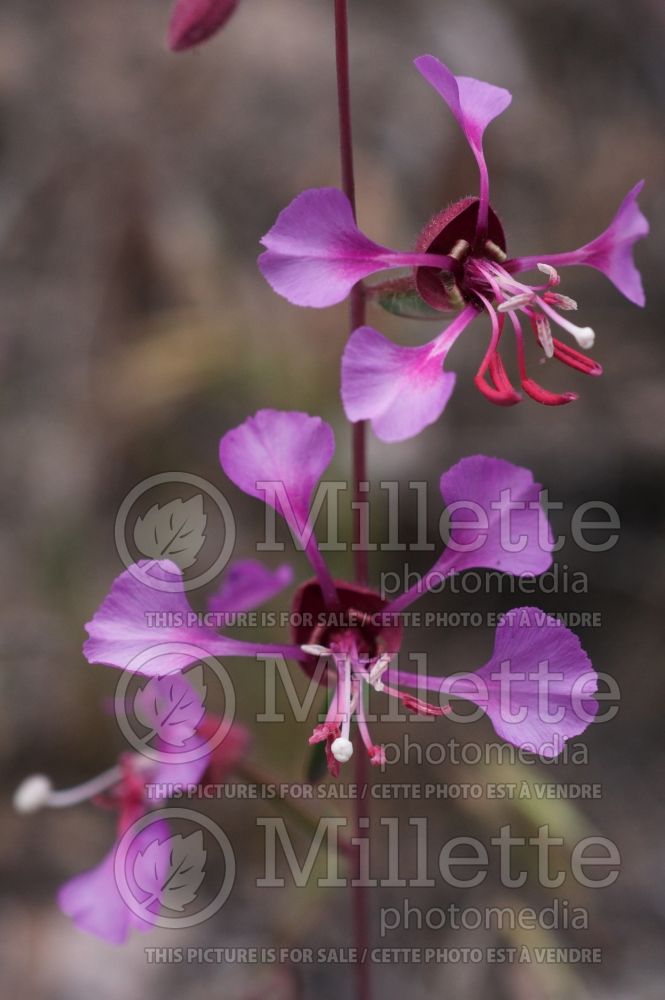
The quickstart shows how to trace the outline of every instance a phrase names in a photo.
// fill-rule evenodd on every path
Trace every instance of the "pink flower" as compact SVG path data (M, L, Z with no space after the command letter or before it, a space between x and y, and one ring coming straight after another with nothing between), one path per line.
M509 258L503 226L490 204L488 173L483 148L484 129L511 104L509 91L472 78L458 77L431 55L415 60L419 72L444 99L463 130L480 170L480 190L478 198L465 198L435 216L423 230L412 253L396 252L373 242L358 229L346 195L333 188L309 190L298 196L281 214L262 242L266 248L258 264L272 288L295 305L323 307L342 301L356 283L374 273L395 268L410 268L411 274L367 288L368 295L398 314L430 319L438 313L459 310L459 314L439 336L421 347L399 347L368 325L355 330L347 345L342 362L342 400L350 421L370 420L377 436L386 442L407 439L438 419L453 391L455 376L442 367L457 339L481 311L489 314L492 335L474 380L478 388L492 402L503 406L517 403L522 398L509 381L500 352L507 320L514 333L521 387L528 396L545 405L561 405L578 398L574 392L552 393L528 375L524 344L525 322L546 359L554 358L581 373L600 376L602 366L553 336L553 323L585 350L593 346L594 332L588 327L580 327L561 314L577 308L575 301L559 293L559 267L582 265L601 271L632 303L644 305L642 282L633 260L633 244L648 233L648 224L636 203L643 181L630 190L609 227L596 239L572 252ZM516 276L522 271L539 268L541 281L530 286Z
M241 726L233 725L222 742L211 751L205 745L218 728L218 720L207 715L195 731L191 731L180 752L192 750L201 745L201 755L185 763L164 753L161 762L126 753L121 759L116 780L102 793L95 797L96 804L117 811L117 839L113 848L97 866L70 879L58 892L58 904L63 913L71 918L78 929L94 935L112 944L119 945L126 941L132 930L149 931L154 927L159 915L159 908L145 903L152 896L158 898L169 863L169 827L162 819L151 820L131 838L127 850L122 854L123 885L119 886L117 878L118 850L124 834L138 821L163 803L169 787L220 784L245 756L249 743L249 733ZM64 805L63 797L77 802L77 789L50 794L54 805ZM178 675L173 680L185 685L186 681ZM49 805L48 798L39 804Z
M471 568L496 569L519 576L535 576L551 567L553 542L548 520L539 502L540 488L529 471L499 459L482 456L466 457L441 477L441 490L450 524L446 547L420 582L389 603L377 591L334 579L317 544L311 511L315 488L335 453L333 431L323 420L302 413L263 410L221 438L220 461L225 472L238 488L273 507L286 521L317 575L298 589L293 599L292 644L272 645L234 640L230 653L277 652L300 663L309 676L332 684L333 692L326 717L315 729L310 742L325 742L329 765L334 774L352 751L350 728L354 718L371 761L380 765L384 754L369 734L365 700L371 688L400 701L409 711L440 716L448 713L447 704L433 704L420 696L430 690L447 697L452 680L439 677L417 678L394 667L402 639L403 612L428 591L439 588L444 579ZM562 749L563 741L587 728L591 715L577 713L573 696L580 683L585 683L585 705L596 688L596 676L575 636L542 613L530 608L515 610L516 620L498 631L495 658L477 672L455 680L454 694L482 705L503 737L535 752L546 745ZM182 616L184 596L178 589L154 592L128 572L120 577L88 627L91 637L84 650L88 658L120 666L141 662L155 642L171 642L177 650L185 640L209 650L222 649L231 641L199 626L194 633ZM291 574L278 570L276 575L252 561L234 565L210 605L249 608L275 593ZM540 661L554 660L558 671L557 648L565 657L565 672L551 692L560 712L540 718L542 678L538 673ZM512 676L496 682L492 675L498 656L516 665L516 674L527 674L523 682ZM503 726L501 711L506 683L519 713ZM157 608L162 622L181 622L168 629L150 628L148 612ZM189 658L168 661L175 670L189 664ZM167 576L171 580L180 572L170 563Z
M72 878L60 888L57 898L58 904L63 913L72 919L77 928L116 945L124 944L132 930L148 931L155 926L149 910L143 911L138 915L135 907L129 905L117 883L115 871L116 852L122 835L149 810L150 805L146 795L146 782L152 778L153 769L143 772L143 758L128 754L121 758L121 778L106 794L97 797L97 803L118 811L117 841L113 848L97 866ZM124 866L131 883L131 893L139 902L142 898L138 886L145 883L150 874L150 867L144 861L146 848L155 840L158 844L168 841L168 826L162 822L156 822L140 832L130 845ZM161 867L166 867L168 858L158 849ZM207 764L202 758L200 774Z
M168 32L168 45L172 51L177 52L192 48L208 40L222 28L233 14L238 4L238 0L177 0L172 10Z
M479 456L464 459L441 477L441 489L449 519L448 545L421 582L390 603L374 590L332 579L316 543L310 511L316 481L331 462L334 446L332 431L323 421L300 412L261 411L221 439L220 458L224 471L241 490L274 506L301 541L318 577L298 588L293 603L293 641L308 655L302 665L310 675L332 682L333 691L325 719L315 727L309 743L325 743L329 768L334 776L354 752L349 729L354 718L371 762L378 766L384 759L382 748L373 741L367 725L366 700L370 687L400 701L409 711L438 716L449 714L448 704L435 705L417 696L425 689L469 699L484 708L501 736L518 746L556 756L567 739L584 731L595 714L597 677L577 638L556 620L533 608L515 609L497 631L494 657L475 673L453 678L428 677L426 681L391 667L402 643L402 611L450 575L472 568L497 569L520 576L533 576L551 567L553 540L547 518L539 503L540 488L529 471L501 460ZM417 695L403 688L417 687Z

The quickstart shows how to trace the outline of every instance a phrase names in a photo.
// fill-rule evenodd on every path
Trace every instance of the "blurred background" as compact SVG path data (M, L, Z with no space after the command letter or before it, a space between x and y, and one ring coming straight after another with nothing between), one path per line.
M28 998L203 997L335 997L351 988L345 967L150 966L146 945L349 945L348 899L339 890L257 890L263 848L254 823L262 807L235 801L206 806L240 850L238 886L218 916L190 932L159 931L116 950L77 931L55 906L54 892L67 878L102 859L113 839L112 818L90 806L26 818L11 813L11 792L26 773L47 770L58 787L76 783L111 765L124 740L104 707L117 679L106 667L89 667L80 654L84 627L121 567L112 530L119 504L137 482L173 469L202 476L226 493L238 518L237 556L253 556L263 510L227 484L216 460L219 436L259 407L294 407L321 414L335 426L339 446L331 475L344 478L350 452L338 396L338 366L347 331L344 306L321 312L291 308L264 284L256 268L258 242L281 208L304 187L339 184L331 6L326 0L245 0L223 34L199 51L176 56L166 52L167 0L4 0L0 14L0 341L2 369L2 674L0 680L0 763L3 779L0 825L0 991ZM602 785L602 798L584 803L401 802L396 812L430 816L433 863L444 841L467 833L488 840L504 822L529 836L545 821L570 844L591 831L610 837L622 851L622 874L613 888L589 893L568 881L561 890L501 890L495 852L487 881L466 893L440 886L406 892L413 906L547 906L555 895L589 909L589 929L545 932L403 931L381 943L402 947L531 944L603 947L602 965L387 965L376 972L381 997L482 996L490 1000L574 997L653 999L663 997L665 908L663 671L665 392L662 265L665 175L663 43L665 8L655 0L534 3L529 0L352 0L352 50L359 219L377 242L406 249L429 217L450 201L478 190L475 165L454 121L410 64L416 55L431 51L454 69L510 88L514 105L487 133L492 195L514 254L573 249L602 231L630 186L646 177L642 202L653 236L636 248L649 302L644 312L631 306L595 272L567 272L562 290L580 300L580 322L594 327L605 378L591 380L559 367L546 374L548 387L582 394L571 407L493 409L471 384L488 336L481 320L458 344L450 360L459 384L443 419L411 443L370 446L371 479L430 480L432 525L439 516L436 485L441 472L464 455L482 451L528 466L566 508L553 521L565 532L575 505L594 499L615 505L621 515L621 542L603 555L565 546L558 561L588 575L588 594L557 593L534 600L549 611L598 611L603 626L578 630L595 666L617 678L622 694L618 718L585 734L589 762L583 766L401 766L376 781L589 781ZM254 727L253 761L297 781L305 774L309 724ZM475 668L491 650L491 631L450 627L423 638L445 672ZM492 593L431 599L431 609L487 611L513 607L516 599ZM238 671L238 716L249 724L262 706L261 683L248 667ZM371 322L403 343L419 343L437 329L376 313ZM437 722L436 739L495 740L486 720L452 734ZM405 889L382 889L373 894L376 944L380 906L401 906ZM414 496L399 513L404 537L414 536ZM387 552L372 572L401 570L401 554ZM396 813L391 802L372 805L374 817ZM335 572L350 573L347 556L334 554ZM381 539L386 504L380 504L374 537ZM292 559L299 581L308 574L302 557ZM422 726L412 737L426 744L431 730ZM424 569L427 556L414 554L413 568Z

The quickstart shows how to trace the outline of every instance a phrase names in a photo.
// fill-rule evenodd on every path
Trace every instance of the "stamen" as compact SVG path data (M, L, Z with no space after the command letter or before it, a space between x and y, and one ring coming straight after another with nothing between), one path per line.
M507 255L493 240L487 240L485 243L485 249L489 256L499 263L504 263L507 259Z
M533 292L529 293L520 293L503 300L497 307L497 311L501 313L507 312L519 308L532 302L535 296Z
M554 311L547 303L544 299L540 298L539 303L544 312L560 326L569 332L575 339L581 348L587 350L593 346L595 339L595 332L589 327L580 327L572 323Z
M540 313L533 313L531 317L535 330L537 338L547 358L551 359L554 355L554 346L551 325L548 318Z
M559 285L561 280L558 272L552 265L544 263L538 263L537 266L538 270L547 275L551 285L555 286Z
M470 251L470 244L465 239L459 239L455 244L450 252L449 256L458 261L464 260Z
M465 305L465 300L454 278L445 272L442 272L442 280L446 294L452 306L460 311Z
M528 376L527 371L522 328L516 313L512 312L510 316L515 330L521 385L527 395L542 405L563 405L573 401L578 397L573 393L558 394L550 392ZM548 319L540 314L531 313L530 318L533 328L538 333L538 324L547 324L553 352L556 350L555 344L559 342L552 340Z
M369 673L369 683L377 692L381 692L385 689L381 677L389 667L394 654L385 653L376 660L371 667Z
M371 759L376 749L371 739L367 723L363 698L364 688L357 691L357 722L359 731L364 744Z
M522 292L530 294L534 294L534 288L520 281L500 266L494 263L479 261L474 261L475 269L492 287L498 298L498 288L512 295Z
M349 739L351 719L353 713L352 694L352 663L350 655L336 655L335 659L338 670L339 677L337 693L338 717L341 721L341 737L331 745L331 751L337 760L344 762L349 759L353 752ZM351 748L347 756L343 759L335 754L335 746L339 740L343 741L339 745L339 751L342 755L347 753L346 744L349 744Z
M574 311L578 309L578 305L576 301L570 297L559 293L547 292L543 295L544 300L555 307L565 311Z

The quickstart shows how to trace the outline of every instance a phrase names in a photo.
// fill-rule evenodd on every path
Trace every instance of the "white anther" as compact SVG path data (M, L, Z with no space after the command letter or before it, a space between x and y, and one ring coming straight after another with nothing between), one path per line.
M498 305L497 310L499 312L505 312L520 308L532 302L534 297L534 293L519 293L503 301Z
M50 779L44 775L36 774L24 780L14 793L13 800L13 806L17 812L26 814L36 812L48 804L53 789Z
M386 653L380 656L370 668L369 677L369 682L377 692L381 692L385 689L382 680L382 676L388 668L392 659L392 654Z
M333 741L330 749L333 756L339 763L345 763L349 761L353 754L353 746L350 740L343 737L339 737Z
M561 279L557 270L551 265L544 263L538 263L537 268L543 273L548 276L550 284L555 286L559 284Z
M331 651L329 648L315 644L306 644L301 646L302 651L309 655L319 657L327 656L331 655Z
M550 322L547 317L541 314L536 314L536 331L539 342L547 358L552 358L554 355L554 348L553 339Z
M564 311L574 311L578 309L578 305L576 301L570 297L559 293L548 293L547 296L550 304Z

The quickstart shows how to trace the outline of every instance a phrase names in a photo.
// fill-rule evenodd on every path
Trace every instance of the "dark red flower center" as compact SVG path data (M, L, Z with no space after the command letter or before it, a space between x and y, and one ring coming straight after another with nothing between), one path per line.
M399 651L402 638L402 628L395 616L383 613L387 603L378 593L368 588L343 582L335 582L340 605L333 610L326 606L319 584L315 579L305 583L296 591L292 607L292 640L298 645L349 648L353 642L362 660L371 660L387 652L395 653ZM308 675L314 676L318 660L313 655L302 664ZM326 681L325 674L321 679L322 684Z
M457 202L435 216L427 225L419 236L416 247L417 252L433 253L451 256L457 263L455 270L443 271L437 268L418 267L414 276L419 294L432 307L439 310L459 309L469 302L473 302L477 291L492 293L488 286L479 287L478 276L468 273L466 265L471 259L485 258L500 263L506 259L506 241L502 224L493 209L489 208L487 231L479 243L477 234L478 198L468 197Z

